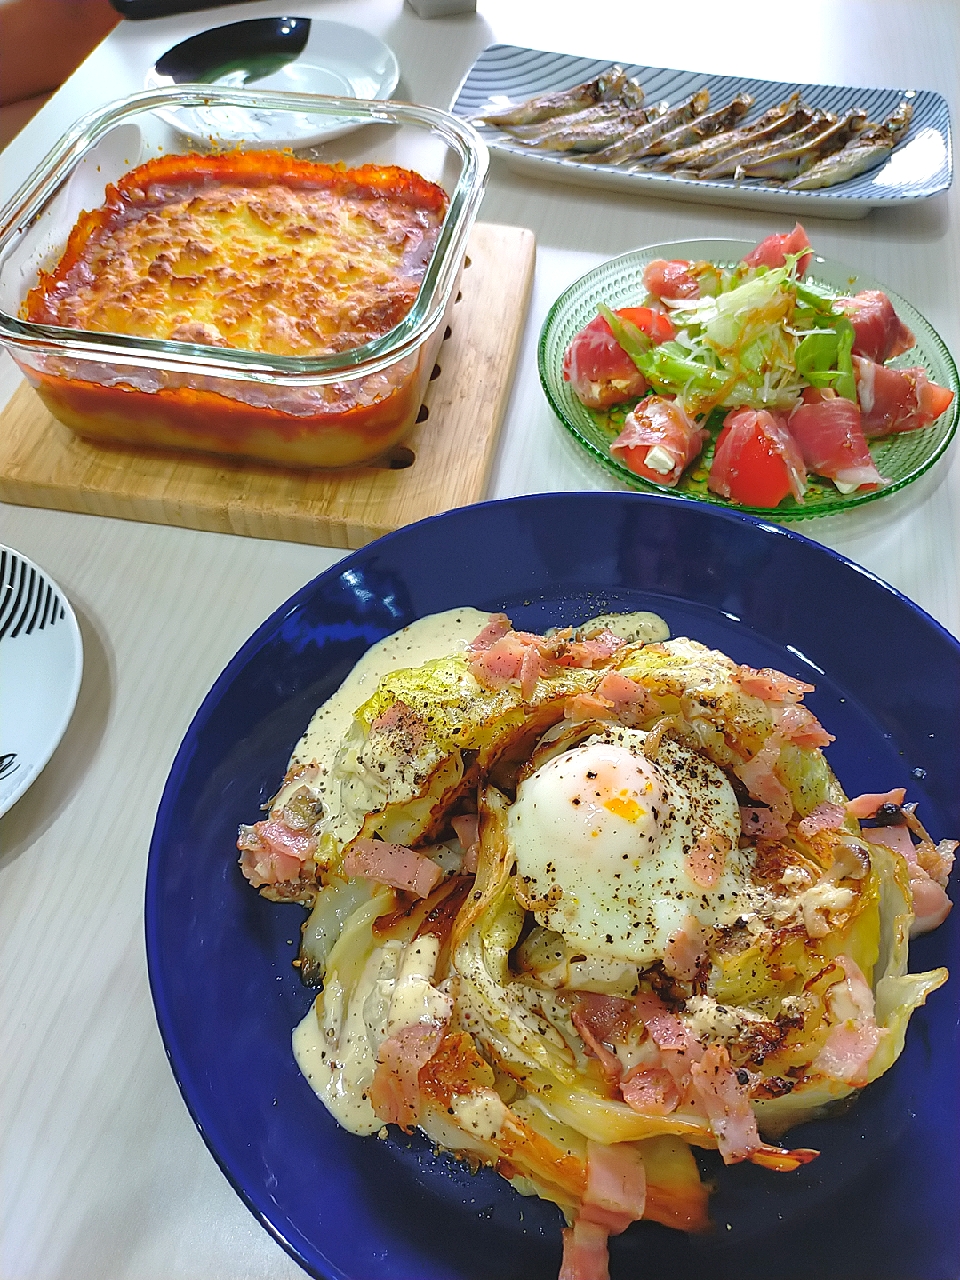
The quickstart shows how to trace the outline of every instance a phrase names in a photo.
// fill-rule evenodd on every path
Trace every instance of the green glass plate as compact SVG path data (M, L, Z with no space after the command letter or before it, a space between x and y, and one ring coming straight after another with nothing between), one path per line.
M898 491L928 470L943 455L955 432L960 411L960 380L954 361L940 337L920 313L904 299L884 288L902 321L914 332L917 345L888 363L895 367L923 366L931 380L954 391L955 398L945 413L928 427L870 442L869 449L881 474L891 481L882 490L842 495L831 482L810 473L803 504L788 496L777 508L746 507L708 491L707 480L714 444L713 438L673 489L639 478L608 452L634 402L598 412L582 405L562 377L563 356L573 337L596 315L599 302L613 309L641 304L647 292L642 279L645 266L656 258L706 260L722 265L736 265L755 243L730 239L680 241L648 246L605 262L576 281L554 302L541 331L538 349L540 380L553 411L586 452L627 485L638 490L667 492L784 521L806 519L858 507ZM843 294L884 287L872 279L814 254L804 277Z

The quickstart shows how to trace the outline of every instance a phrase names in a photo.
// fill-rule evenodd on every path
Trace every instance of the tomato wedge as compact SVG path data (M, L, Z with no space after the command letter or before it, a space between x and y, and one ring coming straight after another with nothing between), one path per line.
M774 508L792 491L798 501L802 500L806 477L803 459L782 418L765 410L738 409L728 414L718 438L708 480L710 491L747 506Z
M650 338L654 344L659 344L672 339L676 337L676 330L668 315L662 312L646 307L626 307L617 309L615 314L633 324Z

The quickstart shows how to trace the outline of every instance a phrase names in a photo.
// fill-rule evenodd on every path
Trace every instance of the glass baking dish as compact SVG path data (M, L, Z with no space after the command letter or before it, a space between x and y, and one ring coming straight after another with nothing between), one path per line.
M298 468L333 468L362 464L380 456L404 436L416 420L457 287L469 235L482 196L488 161L486 147L469 125L443 110L400 103L201 85L169 87L137 94L86 115L65 135L0 213L0 339L54 416L77 433L98 444L218 454ZM400 165L444 187L450 203L413 305L403 320L383 336L331 356L269 355L242 349L67 328L22 320L22 307L41 270L51 270L59 260L78 214L103 204L105 188L135 166L160 155L262 150L266 147L324 163Z

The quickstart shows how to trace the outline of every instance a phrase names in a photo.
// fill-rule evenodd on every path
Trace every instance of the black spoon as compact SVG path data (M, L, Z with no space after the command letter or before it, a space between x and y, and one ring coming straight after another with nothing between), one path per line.
M242 72L244 85L273 74L298 57L305 49L312 20L302 17L276 17L242 21L205 30L181 42L166 52L155 64L155 73L178 83L212 83L231 73Z

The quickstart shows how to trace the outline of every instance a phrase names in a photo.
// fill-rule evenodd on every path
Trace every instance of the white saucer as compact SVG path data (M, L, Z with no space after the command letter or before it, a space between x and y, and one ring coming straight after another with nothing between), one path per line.
M0 816L8 810L24 793L46 765L64 733L73 712L81 682L83 655L81 636L73 610L59 588L38 566L16 551L0 545L0 759Z
M384 42L362 29L331 21L312 19L306 45L298 57L276 72L248 84L250 88L379 100L389 99L397 86L400 72L395 54ZM344 134L359 126L355 123L303 113L255 112L233 107L184 108L162 113L180 132L197 141L245 142L256 147L305 146ZM145 78L145 88L163 87L174 83L170 77L160 75L153 66ZM212 82L219 86L242 87L244 73L234 72Z

